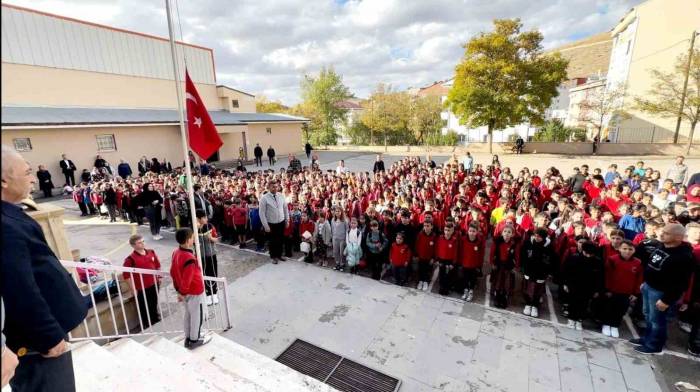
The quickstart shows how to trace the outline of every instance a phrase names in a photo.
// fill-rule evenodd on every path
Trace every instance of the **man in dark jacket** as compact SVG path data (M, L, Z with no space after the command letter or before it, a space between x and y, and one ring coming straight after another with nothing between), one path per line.
M374 162L373 173L377 174L376 173L385 171L385 167L384 163L382 159L382 155L380 154L379 153L376 157L376 161L375 164Z
M667 338L667 320L669 308L677 302L688 285L690 277L694 264L691 246L684 241L685 229L681 224L674 224L668 224L663 228L660 239L662 244L652 253L644 272L644 282L641 288L644 313L647 325L646 333L642 338L629 340L632 344L636 345L635 350L645 354L661 353Z
M256 143L256 147L254 149L254 154L256 166L262 166L262 161L263 151L259 144L260 143Z
M2 222L1 295L5 304L6 316L4 332L7 346L20 357L20 363L10 385L14 391L76 391L71 354L67 349L66 334L80 324L87 314L88 307L79 290L68 272L64 269L47 243L40 225L21 210L16 204L27 197L35 180L30 166L22 157L9 147L2 145Z
M65 177L65 182L67 185L74 186L76 185L75 180L74 173L77 169L72 160L67 159L66 154L62 154L62 159L59 164L63 173Z
M52 190L54 186L51 179L51 175L49 171L45 169L44 165L38 165L37 178L39 182L39 188L43 191L45 199L52 197Z
M119 164L117 169L118 175L124 179L126 179L129 177L133 174L132 170L129 164L123 160L120 160L120 164Z
M308 141L305 145L305 152L308 160L312 159L311 158L311 155L312 147L310 143Z
M275 156L276 154L274 148L270 145L267 151L267 155L269 159L269 165L271 166L275 164Z

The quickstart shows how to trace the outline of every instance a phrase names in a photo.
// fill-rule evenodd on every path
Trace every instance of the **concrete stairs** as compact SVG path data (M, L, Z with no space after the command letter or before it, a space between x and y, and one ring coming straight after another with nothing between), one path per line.
M136 391L194 391L284 392L337 392L337 390L317 380L297 372L269 358L213 333L211 343L191 351L184 348L182 338L171 340L161 336L154 336L140 343L135 340L126 338L101 346L91 341L80 342L73 345L73 358L77 391L89 391L102 390L131 392Z

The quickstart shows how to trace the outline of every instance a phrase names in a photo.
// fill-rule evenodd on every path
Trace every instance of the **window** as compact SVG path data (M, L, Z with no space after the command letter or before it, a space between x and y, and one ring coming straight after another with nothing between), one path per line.
M230 102L232 103L232 107L235 108L239 108L239 101L236 99L234 99Z
M116 151L116 144L115 139L113 134L107 134L103 135L96 135L96 138L98 151Z
M32 149L30 138L14 138L13 141L14 147L16 151L22 152L31 151Z
M272 129L268 127L267 129L266 127L266 131L269 135L270 133L271 135Z

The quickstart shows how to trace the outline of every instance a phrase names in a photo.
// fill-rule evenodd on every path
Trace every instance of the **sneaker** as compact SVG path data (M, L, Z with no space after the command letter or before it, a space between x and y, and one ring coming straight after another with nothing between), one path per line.
M538 312L538 308L533 306L530 315L535 318L537 318L539 316Z
M188 349L192 350L196 348L200 347L210 342L213 339L210 337L205 337L195 341L192 341L188 339L185 340L185 347Z
M633 345L638 346L642 346L644 343L642 338L632 338L634 339L630 339L627 341Z
M575 329L580 331L583 330L582 323L580 321L576 321L575 324Z
M273 260L272 258L272 263L274 264L278 264L278 259L274 258Z
M285 261L288 259L282 256L280 256L279 259L281 261Z
M425 282L424 283L423 291L427 291L425 292L429 291L429 284L427 281Z
M610 330L611 335L610 336L614 338L619 338L619 329L616 327L611 327Z
M658 354L662 352L662 350L654 350L642 345L643 346L638 346L633 349L637 352L638 352L642 354Z
M530 316L532 311L532 306L528 305L527 304L524 308L523 313L525 315Z
M601 332L604 335L609 337L610 335L611 337L611 327L607 325L603 325Z
M692 328L691 324L684 322L679 322L679 328L683 331L687 333L690 333Z
M469 291L468 289L465 289L463 294L461 298L466 301Z
M574 320L569 319L567 325L568 328L575 329L576 324L575 324Z
M473 300L473 296L474 296L473 290L469 290L466 301L469 302L471 302Z
M216 305L219 303L218 295L217 294L213 294L212 297L212 302L215 306Z
M419 281L416 288L418 290L423 290L423 282L421 281Z
M211 295L207 295L206 298L206 304L207 306L211 306L213 304L213 300Z
M691 355L695 357L700 357L700 350L694 350L690 347L688 347L687 350L687 352Z

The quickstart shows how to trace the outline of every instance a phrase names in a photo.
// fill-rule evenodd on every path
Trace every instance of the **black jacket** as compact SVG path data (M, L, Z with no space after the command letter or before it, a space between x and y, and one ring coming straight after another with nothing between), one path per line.
M270 157L275 157L275 150L273 148L269 148L267 151L267 156Z
M263 155L263 151L261 147L260 146L256 146L254 149L254 156L258 157L262 157Z
M548 237L540 244L529 238L522 242L520 260L523 273L531 280L544 280L552 271L552 264L554 260L554 255L552 249L552 242Z
M0 294L5 304L6 316L4 333L7 340L7 346L15 352L23 347L31 351L45 353L66 337L68 332L80 324L87 314L88 308L86 302L67 270L59 263L58 259L48 245L40 226L18 206L2 201L2 257L0 261L2 268Z
M382 172L380 171L385 171L385 166L383 161L381 160L379 161L375 161L373 169L373 173Z
M51 179L51 175L49 171L45 170L40 170L36 173L39 183L40 189L51 188L53 188L53 184Z
M645 267L644 274L644 281L650 287L663 293L662 300L665 304L672 305L680 298L682 294L688 287L689 279L694 267L694 258L692 254L692 248L687 242L672 248L667 248L663 244L651 253L649 260Z
M604 263L599 257L595 256L589 258L580 253L577 253L568 257L563 266L563 276L564 284L569 287L569 292L575 296L588 296L594 293L601 293L605 290L604 269Z
M70 174L70 173L75 171L76 170L76 166L74 164L72 160L68 160L68 166L64 160L61 160L60 163L59 163L63 173L65 173Z
M104 191L104 203L107 205L116 205L117 203L117 197L116 192L113 188L109 188Z

